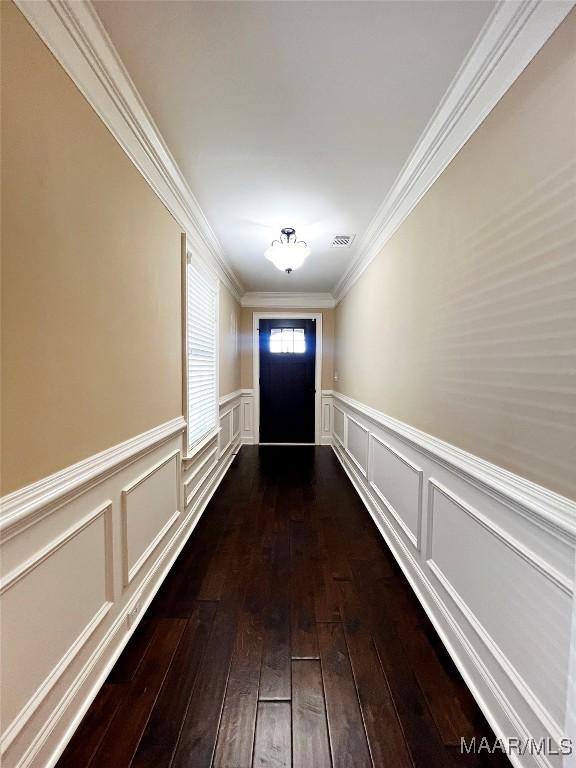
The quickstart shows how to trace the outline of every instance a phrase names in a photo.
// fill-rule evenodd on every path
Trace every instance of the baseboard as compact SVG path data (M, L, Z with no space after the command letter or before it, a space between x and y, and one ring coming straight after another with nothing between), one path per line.
M333 393L333 449L497 736L510 748L510 760L519 767L560 768L562 764L561 743L570 736L566 708L568 671L571 661L571 620L574 609L574 549L573 522L576 518L576 504L456 449L424 436L358 403ZM523 755L515 745L529 744L535 742Z
M255 445L259 444L255 437L241 437L241 445ZM319 445L328 446L332 444L332 437L323 435L320 437L320 441Z

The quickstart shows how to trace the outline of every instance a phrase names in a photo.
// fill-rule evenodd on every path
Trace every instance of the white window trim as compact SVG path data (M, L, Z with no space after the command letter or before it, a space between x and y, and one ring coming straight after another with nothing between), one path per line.
M258 328L260 319L311 319L316 320L316 346L315 369L315 435L314 444L319 445L321 436L321 393L322 371L322 313L312 313L295 310L291 312L253 312L253 332L252 336L253 350L253 381L254 403L254 425L256 444L260 444L260 424L259 420L260 412L259 356L259 335Z
M183 458L188 459L192 458L220 433L220 409L219 405L220 375L220 331L219 327L220 303L220 282L217 275L198 257L193 254L187 247L186 236L182 235L181 283L182 291L182 386L183 412L186 423L184 452ZM190 262L207 278L214 282L216 298L215 327L215 375L216 379L215 394L215 402L216 424L215 428L191 443L188 419L189 410L188 393L188 312L189 299L188 292L188 276L187 267Z

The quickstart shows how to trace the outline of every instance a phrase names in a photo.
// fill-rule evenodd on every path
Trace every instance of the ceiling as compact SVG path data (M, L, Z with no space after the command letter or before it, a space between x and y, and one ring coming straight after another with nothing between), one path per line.
M494 2L462 0L382 1L344 0L212 1L98 0L93 4L143 99L218 238L225 255L248 291L330 291L355 257L355 249L330 249L334 234L356 234L356 244L393 183L492 10ZM302 268L287 276L265 260L262 253L283 226L296 227L298 237L307 241L313 252Z

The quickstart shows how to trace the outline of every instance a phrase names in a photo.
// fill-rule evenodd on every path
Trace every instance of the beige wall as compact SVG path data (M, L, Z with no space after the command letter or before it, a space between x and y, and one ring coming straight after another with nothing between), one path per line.
M334 351L334 309L314 309L258 308L245 308L241 309L241 376L242 388L253 388L253 313L275 312L288 313L297 318L299 313L322 313L322 389L332 389L334 369L333 365Z
M180 229L81 94L13 4L4 2L2 6L2 219L2 458L3 492L9 492L181 414Z
M221 282L219 293L219 335L220 339L219 362L219 393L220 397L239 390L241 386L240 369L240 340L241 306Z
M338 391L567 496L576 497L576 393L574 372L576 368L576 194L576 89L576 15L573 11L427 194L337 308L336 319Z

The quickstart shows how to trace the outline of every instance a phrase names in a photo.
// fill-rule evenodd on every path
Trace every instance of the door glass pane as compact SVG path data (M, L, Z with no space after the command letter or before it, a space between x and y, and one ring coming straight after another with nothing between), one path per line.
M306 351L305 338L305 334L304 329L293 329L293 345L294 343L293 352L296 353L303 353Z
M270 330L270 353L305 353L306 349L305 334L304 329L280 328Z

